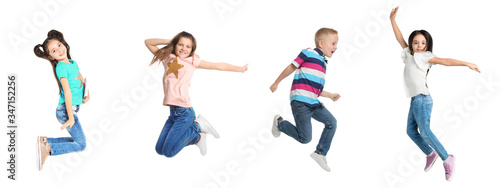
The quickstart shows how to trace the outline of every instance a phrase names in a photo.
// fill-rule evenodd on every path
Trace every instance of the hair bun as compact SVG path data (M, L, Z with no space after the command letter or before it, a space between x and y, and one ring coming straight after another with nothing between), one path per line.
M61 39L63 38L63 34L60 32L56 30L50 30L47 35L48 38L54 38Z

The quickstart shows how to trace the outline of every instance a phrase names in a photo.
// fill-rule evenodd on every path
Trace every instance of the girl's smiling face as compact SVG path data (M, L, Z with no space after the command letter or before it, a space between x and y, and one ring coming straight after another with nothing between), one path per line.
M64 44L59 41L55 39L51 39L48 43L46 48L49 52L49 58L52 59L59 61L57 62L67 61L67 49L64 45Z
M413 39L412 44L413 53L421 53L427 51L427 42L425 36L421 34L417 34Z
M191 54L192 48L192 43L191 39L185 37L181 37L175 47L175 55L181 58L187 58Z

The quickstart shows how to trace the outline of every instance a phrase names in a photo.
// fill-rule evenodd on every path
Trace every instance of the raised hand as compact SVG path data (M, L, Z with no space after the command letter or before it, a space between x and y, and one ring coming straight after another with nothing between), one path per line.
M395 20L396 15L399 8L400 7L393 8L390 14L391 25L392 25L395 36L398 42L401 46L403 49L407 47L408 47L408 45L404 39L400 30L399 29Z
M392 10L390 14L390 18L392 20L390 21L395 20L396 15L399 8L400 7L397 7L393 9Z

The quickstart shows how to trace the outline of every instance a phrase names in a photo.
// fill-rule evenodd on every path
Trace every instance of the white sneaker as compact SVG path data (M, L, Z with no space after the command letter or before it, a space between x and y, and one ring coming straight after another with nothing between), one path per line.
M275 116L273 120L272 132L273 136L277 138L278 137L279 137L281 133L278 128L278 120L281 116L279 114L275 115Z
M314 152L310 154L311 158L315 160L325 171L330 172L330 169L327 163L326 158L325 156L318 154L315 152Z
M200 139L196 145L197 146L199 147L201 155L205 156L207 151L207 147L206 138L207 137L205 133L200 133Z
M219 138L220 137L219 134L210 124L202 115L200 115L196 118L195 122L197 122L200 127L201 132L204 133L210 134L214 136L215 138Z

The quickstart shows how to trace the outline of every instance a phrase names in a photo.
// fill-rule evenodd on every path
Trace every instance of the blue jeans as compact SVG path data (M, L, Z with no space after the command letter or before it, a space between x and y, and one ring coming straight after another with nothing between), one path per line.
M297 125L295 126L288 121L284 120L278 125L278 129L282 132L288 135L296 140L301 143L309 143L312 138L312 130L311 117L318 121L325 125L315 152L324 156L325 156L329 150L331 143L337 127L337 122L335 118L322 104L319 106L314 107L310 107L303 103L298 101L292 101L291 106L295 121Z
M78 113L80 105L74 105L73 108L73 114L75 122L71 128L68 126L66 129L72 137L48 138L46 139L49 144L51 149L51 155L59 155L68 153L72 152L83 151L86 146L86 140L81 125L77 116L77 111ZM64 103L57 107L56 112L56 116L59 122L64 125L68 119L68 115L65 103Z
M189 145L196 144L199 140L200 127L195 122L196 115L192 107L188 108L175 106L170 106L170 115L163 128L158 139L155 149L159 155L163 155L167 157L172 157L181 151L184 147Z
M446 160L448 158L448 154L442 145L430 129L430 121L433 102L431 95L425 95L421 94L411 98L411 104L408 117L407 130L407 134L420 149L427 155L431 154L435 149L442 160Z

